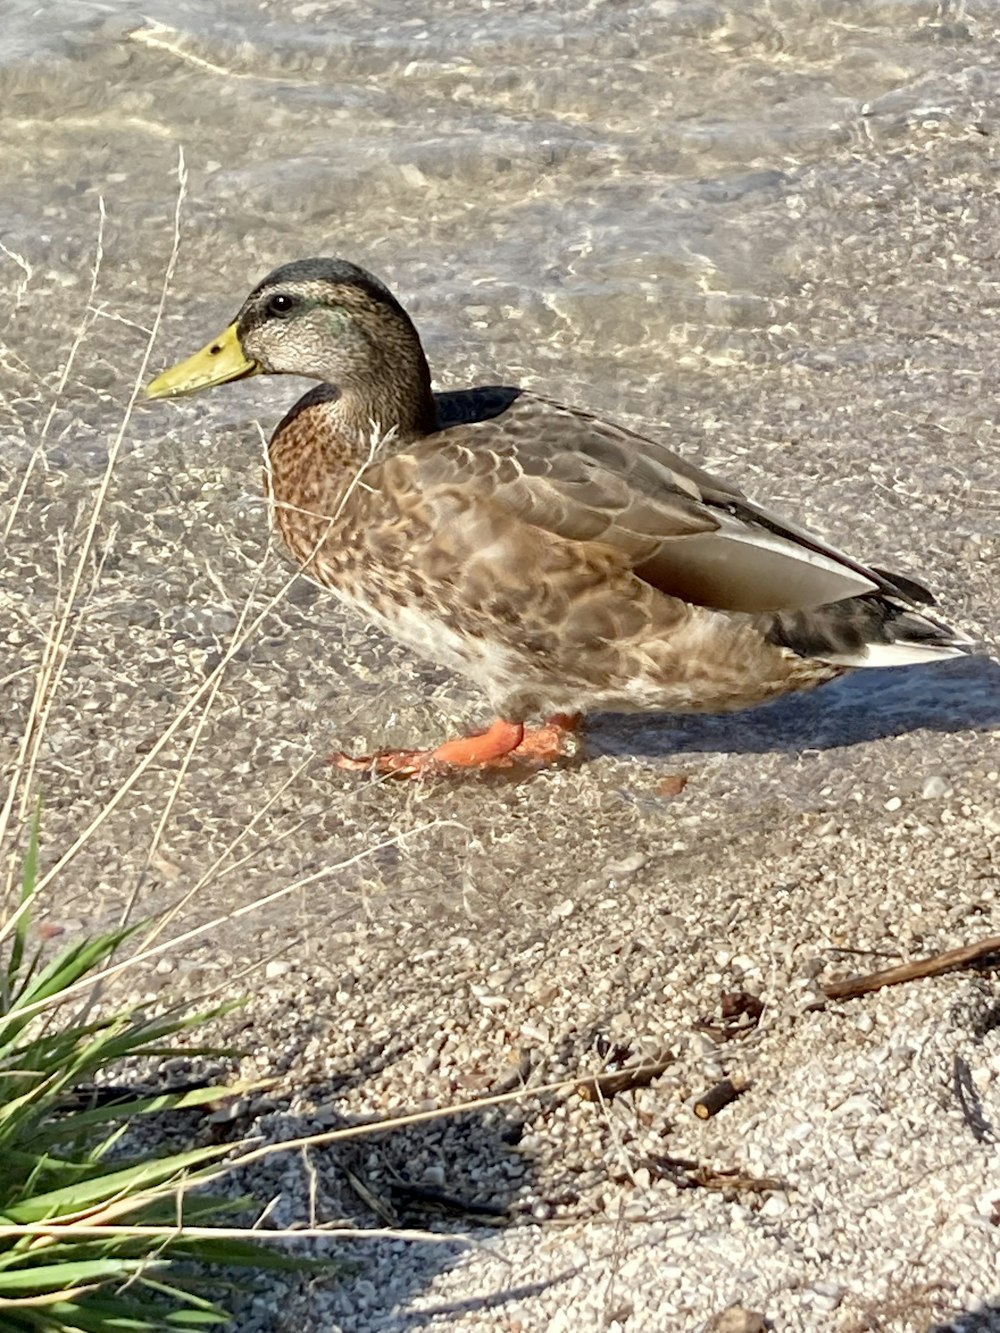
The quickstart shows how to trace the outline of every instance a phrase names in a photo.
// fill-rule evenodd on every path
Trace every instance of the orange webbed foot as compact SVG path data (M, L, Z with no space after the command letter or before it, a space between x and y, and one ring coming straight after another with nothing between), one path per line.
M350 770L372 772L377 775L414 778L455 769L479 769L511 766L510 756L524 737L523 725L498 720L484 732L450 741L432 749L387 751L368 756L351 757L343 754L333 756L333 762L339 767Z
M435 774L471 770L480 771L508 769L524 761L538 767L562 755L565 736L579 725L579 716L555 715L540 727L527 729L521 724L497 720L484 732L446 742L434 749L385 751L363 756L350 756L341 752L331 756L331 762L342 770L367 772L379 776L414 779Z

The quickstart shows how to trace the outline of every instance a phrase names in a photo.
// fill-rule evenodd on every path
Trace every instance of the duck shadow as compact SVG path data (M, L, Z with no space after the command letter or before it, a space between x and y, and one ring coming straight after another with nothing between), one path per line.
M928 1329L928 1333L1000 1333L1000 1296L996 1301L954 1316L945 1322L935 1323Z
M439 1313L487 1313L537 1294L579 1273L578 1260L542 1280L507 1283L421 1311L409 1308L410 1302L469 1253L470 1248L487 1243L508 1227L539 1225L531 1206L541 1189L532 1155L519 1147L529 1122L544 1120L555 1108L551 1097L543 1094L530 1110L513 1102L445 1114L425 1122L381 1127L382 1116L360 1116L338 1109L341 1096L351 1087L363 1084L384 1062L376 1058L320 1090L323 1099L314 1112L303 1115L279 1109L256 1120L253 1131L278 1141L337 1130L367 1129L362 1135L314 1147L272 1169L267 1161L240 1172L237 1184L248 1195L280 1202L269 1214L269 1225L301 1226L308 1214L312 1223L375 1229L357 1246L332 1229L329 1242L312 1246L310 1256L334 1258L330 1275L275 1275L274 1286L246 1292L236 1312L258 1328L258 1298L294 1306L287 1322L266 1326L276 1333L301 1327L300 1318L345 1331L355 1327L359 1304L365 1308L368 1327L399 1333L426 1328ZM497 1086L464 1094L470 1098L510 1090L510 1077ZM519 1070L518 1083L529 1071Z
M789 696L756 709L736 714L675 716L666 719L640 715L599 715L592 718L587 737L593 751L609 755L665 758L694 753L793 753L846 747L920 731L942 732L987 731L1000 727L1000 663L984 656L971 656L932 667L859 670L809 694Z
M309 1254L335 1259L331 1274L275 1275L273 1286L244 1294L237 1312L255 1328L262 1304L290 1305L288 1320L266 1327L276 1333L304 1326L355 1329L359 1308L365 1308L366 1328L391 1333L411 1333L437 1326L441 1318L501 1318L504 1309L582 1275L586 1263L576 1252L542 1278L519 1280L515 1269L487 1268L467 1290L415 1308L411 1303L478 1246L490 1246L508 1228L523 1228L547 1240L559 1206L581 1209L581 1222L595 1216L577 1165L539 1160L539 1136L553 1140L566 1094L549 1083L554 1070L579 1067L581 1079L651 1065L627 1037L612 1037L610 1014L582 1031L557 1035L551 1046L531 1054L523 1050L516 1072L499 1071L495 1081L482 1072L456 1102L523 1091L525 1098L449 1111L417 1123L384 1124L386 1117L356 1114L341 1105L346 1094L393 1064L373 1047L339 1078L307 1089L314 1106L305 1114L277 1107L243 1129L277 1142L342 1129L359 1135L257 1163L240 1171L233 1186L245 1195L268 1200L268 1226L338 1223L377 1231L355 1246L332 1230L329 1241L313 1246ZM605 1126L596 1143L591 1134L587 1166L609 1180L620 1159L620 1144L601 1099L593 1100L595 1126ZM644 1236L624 1245L623 1254L657 1243ZM647 1086L649 1079L637 1077L618 1091Z

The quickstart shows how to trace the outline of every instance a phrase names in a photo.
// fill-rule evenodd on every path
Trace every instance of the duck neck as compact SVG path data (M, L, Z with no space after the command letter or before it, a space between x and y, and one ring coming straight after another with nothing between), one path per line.
M374 429L381 438L392 432L395 440L404 441L422 437L436 429L437 410L434 400L429 369L420 343L414 332L412 338L385 339L377 345L377 364L370 367L362 382L341 384L336 414L365 440L371 439Z

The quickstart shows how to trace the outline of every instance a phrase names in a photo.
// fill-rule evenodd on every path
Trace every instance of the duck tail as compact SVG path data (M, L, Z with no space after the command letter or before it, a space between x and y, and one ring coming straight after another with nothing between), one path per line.
M965 655L974 641L924 610L935 603L930 593L915 581L876 570L885 589L806 610L777 613L767 618L766 637L773 643L803 656L847 667L889 667L933 662Z

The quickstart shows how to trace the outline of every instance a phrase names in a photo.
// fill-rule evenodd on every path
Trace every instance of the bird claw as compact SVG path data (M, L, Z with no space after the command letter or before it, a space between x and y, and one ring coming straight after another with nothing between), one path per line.
M380 752L358 756L352 756L338 751L330 757L330 763L343 770L368 773L374 776L384 776L405 779L412 779L423 776L435 768L432 750L401 750Z

